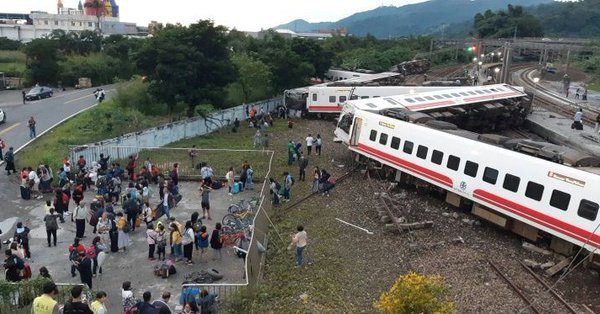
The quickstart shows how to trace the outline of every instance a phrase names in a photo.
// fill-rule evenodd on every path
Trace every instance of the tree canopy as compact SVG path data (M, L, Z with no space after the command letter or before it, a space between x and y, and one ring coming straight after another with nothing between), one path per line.
M544 35L543 29L541 23L532 15L525 12L521 6L516 6L508 5L508 10L495 12L488 10L483 14L479 13L474 17L474 31L477 37L482 38L501 38L512 37L516 34L517 37L540 37Z

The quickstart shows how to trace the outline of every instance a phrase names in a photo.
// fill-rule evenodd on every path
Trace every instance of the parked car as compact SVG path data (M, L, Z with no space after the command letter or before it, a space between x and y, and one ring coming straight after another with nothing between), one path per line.
M6 121L6 112L5 114L4 110L0 109L0 123L5 123Z
M33 88L25 95L25 100L38 100L44 98L50 97L54 94L52 88L44 86L37 86Z

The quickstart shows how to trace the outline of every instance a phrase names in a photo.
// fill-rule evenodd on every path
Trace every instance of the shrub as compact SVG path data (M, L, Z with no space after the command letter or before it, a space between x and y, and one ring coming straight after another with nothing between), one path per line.
M167 109L166 105L160 104L157 103L148 92L148 83L145 83L140 77L134 77L133 79L119 86L113 98L115 103L120 107L126 109L134 109L148 115L163 115L166 113Z
M455 312L454 306L452 302L447 301L447 296L448 290L445 286L440 276L428 276L411 272L399 277L389 291L381 293L380 299L373 304L381 313L398 314L421 313L438 313L442 314Z

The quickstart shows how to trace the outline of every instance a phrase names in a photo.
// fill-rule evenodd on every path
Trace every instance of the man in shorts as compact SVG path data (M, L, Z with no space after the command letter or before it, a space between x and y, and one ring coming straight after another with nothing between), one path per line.
M203 219L205 219L212 220L210 216L210 206L209 195L212 190L207 180L204 180L202 184L200 189L201 195L201 206L203 210Z

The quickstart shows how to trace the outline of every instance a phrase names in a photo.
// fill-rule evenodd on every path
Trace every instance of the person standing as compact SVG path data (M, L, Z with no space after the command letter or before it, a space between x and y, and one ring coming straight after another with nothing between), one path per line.
M304 263L304 250L307 244L307 234L302 225L297 225L297 233L293 236L292 241L288 247L288 250L291 250L295 245L296 249L296 263L297 267L303 267Z
M290 201L291 193L291 188L294 183L293 177L287 172L284 172L283 193L283 197L285 202L289 202Z
M26 104L26 91L24 90L22 90L22 103L25 104Z
M579 108L577 112L575 113L574 117L574 121L572 127L574 129L579 130L583 130L582 118L583 116L582 108Z
M232 195L235 181L234 167L230 167L228 172L226 174L226 178L228 185L228 189L229 195Z
M314 143L314 139L311 134L308 134L308 135L305 140L306 142L307 151L307 155L310 156L311 154L312 148Z
M86 303L82 303L82 297L83 287L80 285L76 285L71 288L71 300L65 303L63 311L64 314L93 314L93 312Z
M162 298L160 299L155 300L152 304L157 310L158 308L158 314L172 314L172 311L168 304L171 297L171 293L169 291L165 291L162 295Z
M206 182L203 182L200 189L201 193L201 205L203 212L203 217L201 218L211 220L210 213L210 193L213 189L209 186L208 186Z
M308 159L305 158L303 154L301 154L299 160L298 159L299 173L299 180L304 181L305 181L306 173L306 169L308 165ZM308 150L309 152L311 151L309 150Z
M294 160L295 145L293 141L291 139L287 145L288 157L288 166L292 165L292 164Z
M317 134L315 141L315 154L319 155L320 157L321 153L322 139L320 135L321 134Z
M313 183L312 190L310 190L314 193L319 191L320 172L320 171L319 167L315 166L313 172Z
M32 115L28 121L28 125L30 132L30 138L32 139L36 137L36 122L33 116Z
M127 215L127 220L131 227L131 231L135 231L136 220L139 214L140 214L140 210L139 205L137 201L131 194L127 194L126 198L127 198L123 205L123 209Z
M176 259L174 260L178 261L181 260L182 255L182 235L180 230L176 223L172 222L169 227L170 231L170 240L172 248L172 252Z
M120 213L117 213L117 218L116 225L118 232L118 250L123 249L123 253L124 251L125 253L127 246L129 246L129 233L130 225L129 227L127 221L125 218L122 212L118 212Z
M51 247L51 237L53 237L53 242L54 246L56 246L57 240L57 236L58 224L57 220L59 217L59 215L55 214L54 208L50 208L49 210L49 214L47 214L44 218L44 219L46 230L48 247Z
M3 266L5 270L5 280L9 282L18 282L22 279L21 275L21 271L24 267L24 261L14 252L10 249L6 249L5 252L6 259L4 261Z
M0 160L4 160L4 156L3 151L5 147L6 144L5 144L4 140L0 139Z
M156 235L156 243L158 259L161 261L164 261L166 257L166 237L164 227L161 223L157 226Z
M91 307L93 314L108 314L107 309L105 304L107 299L107 293L103 291L99 291L96 293L96 297L94 302L92 302Z
M154 254L158 240L158 234L156 230L154 230L154 226L152 222L147 223L147 229L146 233L147 237L147 241L149 248L148 259L152 261L155 260L154 255Z
M221 230L222 226L221 223L217 223L214 230L213 230L211 235L210 242L211 247L214 251L213 250L214 254L213 259L214 260L218 257L219 260L222 260L222 254L221 249L223 246L223 242L221 238Z
M61 313L58 302L55 300L58 296L59 292L58 288L54 282L48 282L43 285L42 290L43 294L35 298L33 302L32 309L32 314L57 314Z
M164 194L161 205L162 205L165 214L168 220L169 218L170 220L170 210L174 207L175 203L175 202L174 198L169 189L165 187L164 190Z
M24 257L30 260L31 256L31 255L29 243L29 236L30 230L28 227L24 226L22 222L18 222L16 225L16 229L14 233L14 240L15 242L20 244L22 247L24 251Z
M185 230L182 237L183 252L184 256L187 260L187 265L192 265L193 263L192 258L193 248L195 237L195 235L192 222L188 220L185 226Z
M209 237L206 226L202 225L200 230L199 245L201 253L200 254L200 260L202 261L207 249L209 245Z
M101 236L95 236L86 253L87 253L87 257L91 258L93 262L92 273L92 277L96 277L96 273L102 274L102 265L104 261L106 252L108 251L108 249L103 242Z
M71 220L75 222L76 226L76 237L82 239L84 236L86 219L88 215L88 211L85 208L85 202L81 201L76 207L72 215L72 216Z
M139 313L140 314L154 314L158 312L154 305L151 304L151 292L146 290L143 294L143 301L141 302L137 305Z
M80 240L79 238L75 238L73 243L68 246L69 258L71 262L71 273L72 277L76 277L76 271L77 267L76 266L78 258L80 253L84 253L85 255L85 248L83 244L80 244Z
M8 152L5 153L4 158L4 159L6 163L5 170L7 171L7 175L10 175L12 170L14 174L16 171L14 160L14 156L13 147L10 147Z
M254 136L254 147L256 148L260 148L262 141L261 137L262 137L260 130L257 130Z
M85 252L80 252L78 262L77 260L76 267L80 274L80 277L81 283L87 284L88 288L91 289L93 288L92 285L93 270L92 269L92 260L88 257L87 257Z

